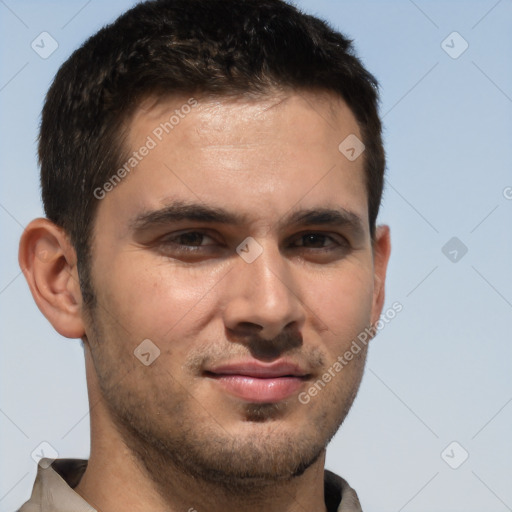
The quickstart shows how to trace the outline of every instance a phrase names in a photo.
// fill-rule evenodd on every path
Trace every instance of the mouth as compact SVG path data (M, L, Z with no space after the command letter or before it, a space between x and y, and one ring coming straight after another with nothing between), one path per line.
M283 361L277 361L271 364L265 364L254 361L245 361L218 366L205 371L204 376L217 383L222 390L240 399L253 403L275 403L290 397L298 392L311 375L295 364Z

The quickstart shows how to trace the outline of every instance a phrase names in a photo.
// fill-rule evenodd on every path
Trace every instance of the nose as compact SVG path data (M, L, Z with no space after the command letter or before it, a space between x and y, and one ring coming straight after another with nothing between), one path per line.
M297 274L275 245L269 243L262 246L263 251L255 260L249 263L241 257L236 261L235 268L230 272L230 276L225 288L227 299L224 310L224 322L228 330L240 335L257 334L259 338L271 340L288 330L301 330L305 320L305 311L303 303L300 297L301 293Z

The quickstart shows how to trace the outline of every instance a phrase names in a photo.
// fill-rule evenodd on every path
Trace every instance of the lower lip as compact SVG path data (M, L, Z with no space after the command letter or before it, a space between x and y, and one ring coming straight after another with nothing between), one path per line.
M287 398L297 393L304 383L303 379L299 377L290 376L267 378L262 378L239 375L213 375L212 377L225 389L231 394L250 402L257 403L268 403L277 402Z

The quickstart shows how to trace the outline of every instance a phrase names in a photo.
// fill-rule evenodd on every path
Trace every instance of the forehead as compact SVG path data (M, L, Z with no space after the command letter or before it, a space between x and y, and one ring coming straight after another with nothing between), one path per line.
M364 155L354 160L348 159L339 149L340 144L349 137L361 138L358 124L349 108L340 98L332 94L301 91L276 93L265 97L207 98L183 96L163 99L150 98L142 102L130 120L128 135L125 144L125 176L100 205L100 209L126 219L127 226L142 212L169 206L170 196L181 202L190 200L226 210L236 210L240 217L268 223L301 203L309 208L320 206L339 206L367 221L367 199L364 171Z
M197 97L184 95L168 97L150 97L140 102L130 119L128 130L128 145L131 149L146 135L150 133L160 142L167 143L178 142L203 146L213 141L216 136L220 142L224 138L228 138L231 145L239 141L255 142L255 135L261 135L271 127L276 128L288 124L286 131L279 133L279 142L290 142L292 138L298 142L304 138L311 142L315 139L327 142L333 137L336 139L345 132L355 134L360 138L360 129L351 110L340 96L324 91L298 91L278 90L264 94L237 96L216 96ZM294 126L294 131L289 124L304 117L304 122ZM194 130L189 130L192 121ZM238 129L243 126L246 130L242 131ZM275 132L271 138L275 140ZM187 117L189 122L183 122Z

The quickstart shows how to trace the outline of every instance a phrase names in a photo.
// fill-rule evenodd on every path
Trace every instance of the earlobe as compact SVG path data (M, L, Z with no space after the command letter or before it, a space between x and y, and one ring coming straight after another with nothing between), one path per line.
M387 268L391 250L390 231L389 227L385 225L377 226L373 248L374 270L374 290L372 314L372 325L375 325L379 318L383 308L385 297L385 283Z
M64 230L45 218L39 218L34 220L26 227L20 240L18 257L20 266L24 274L33 297L39 309L61 335L70 338L81 338L85 333L81 312L82 303L76 263L76 254Z

